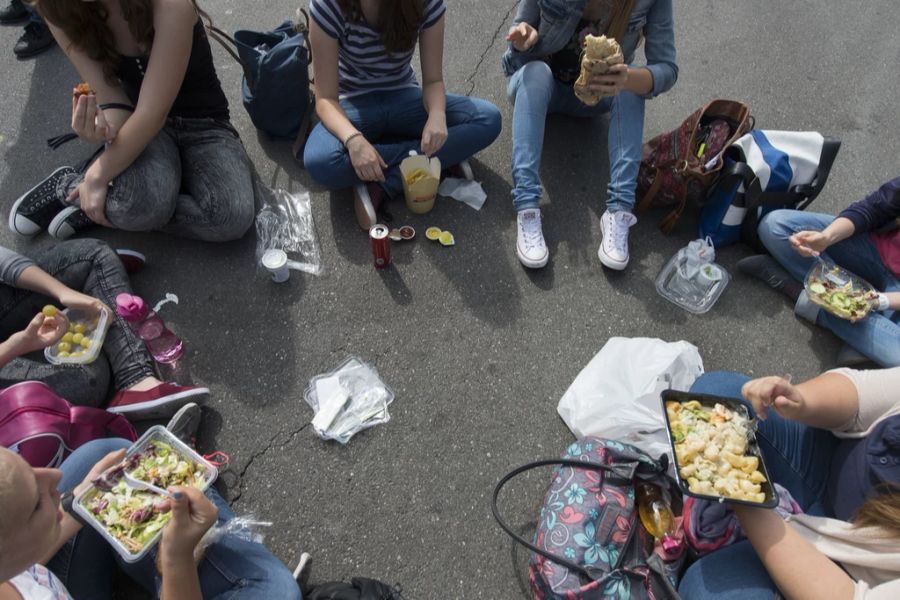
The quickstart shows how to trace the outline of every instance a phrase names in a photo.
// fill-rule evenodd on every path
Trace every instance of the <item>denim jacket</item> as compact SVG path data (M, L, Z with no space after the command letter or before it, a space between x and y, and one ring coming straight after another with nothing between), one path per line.
M624 38L619 41L627 64L632 64L643 31L647 66L653 77L653 88L648 96L652 97L668 91L676 82L678 74L674 36L672 0L636 0ZM521 0L513 24L527 22L538 30L539 36L537 43L525 52L516 51L511 44L501 59L506 76L510 76L525 64L535 60L543 60L563 48L572 37L582 15L587 0Z

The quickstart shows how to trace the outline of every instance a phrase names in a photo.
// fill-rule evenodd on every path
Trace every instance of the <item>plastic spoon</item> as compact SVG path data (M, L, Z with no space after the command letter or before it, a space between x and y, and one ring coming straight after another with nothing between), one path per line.
M134 478L133 476L126 472L123 475L128 486L134 489L141 489L153 492L166 497L171 498L173 497L170 492L148 482Z

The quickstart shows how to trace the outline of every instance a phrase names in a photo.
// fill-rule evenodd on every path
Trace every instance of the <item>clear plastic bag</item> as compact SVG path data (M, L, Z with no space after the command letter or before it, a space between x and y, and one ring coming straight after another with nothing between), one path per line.
M351 356L341 363L335 370L312 378L304 396L305 400L314 411L314 416L312 420L313 429L320 438L345 444L358 432L390 420L388 407L394 398L394 391L382 381L376 369L358 358Z
M272 522L257 520L254 514L247 514L232 519L224 523L215 525L209 529L199 541L194 552L196 557L201 557L209 547L221 540L225 535L232 535L244 540L261 544L265 541L264 530L272 526Z
M256 254L257 266L261 263L262 256L268 249L282 250L288 255L287 268L318 275L322 272L321 252L316 234L309 193L305 190L297 193L290 193L280 188L268 191L263 207L256 216L257 243Z

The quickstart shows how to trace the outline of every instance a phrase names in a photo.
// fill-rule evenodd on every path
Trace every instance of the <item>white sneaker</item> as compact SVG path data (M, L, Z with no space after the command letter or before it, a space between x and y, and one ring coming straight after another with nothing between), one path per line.
M615 270L624 270L629 261L628 238L629 228L637 222L636 218L631 212L622 211L614 213L606 210L601 218L602 241L597 253L602 265Z
M540 209L527 209L517 212L517 255L521 263L527 268L538 268L543 267L547 264L549 257L549 252L543 237L541 223L541 214Z

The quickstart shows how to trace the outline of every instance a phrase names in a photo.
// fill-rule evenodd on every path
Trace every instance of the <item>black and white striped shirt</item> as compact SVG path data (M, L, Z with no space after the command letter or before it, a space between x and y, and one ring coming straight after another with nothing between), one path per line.
M379 90L390 90L418 86L417 81L410 63L415 49L397 53L387 53L379 32L364 22L350 22L343 13L337 0L310 0L310 12L317 25L328 35L339 42L339 97L344 98ZM429 28L438 22L445 13L446 8L443 0L424 0L423 22L420 31Z

